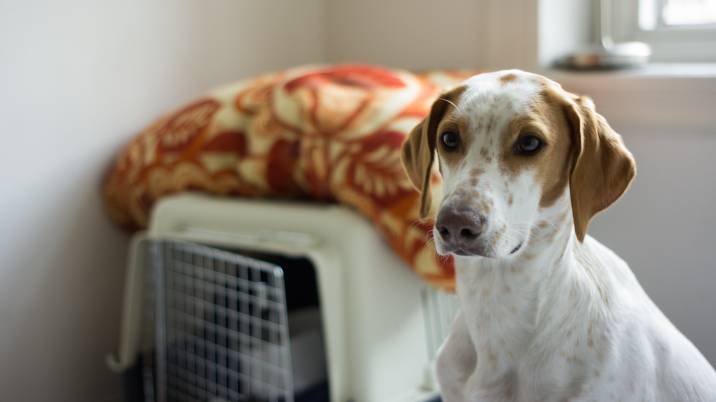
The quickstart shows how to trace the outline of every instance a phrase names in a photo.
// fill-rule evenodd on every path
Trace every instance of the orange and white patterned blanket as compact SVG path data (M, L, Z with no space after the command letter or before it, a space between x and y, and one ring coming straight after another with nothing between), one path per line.
M338 65L321 67L300 67L223 86L194 102L165 116L145 129L122 150L103 184L103 194L107 210L115 222L133 229L145 227L153 203L164 195L190 190L228 196L277 198L299 198L337 202L353 207L373 222L392 248L417 274L436 287L451 290L454 284L454 272L451 259L440 259L429 242L431 222L418 220L419 199L402 168L400 160L400 146L410 131L428 112L431 104L438 94L465 79L473 72L441 71L419 74L367 65Z

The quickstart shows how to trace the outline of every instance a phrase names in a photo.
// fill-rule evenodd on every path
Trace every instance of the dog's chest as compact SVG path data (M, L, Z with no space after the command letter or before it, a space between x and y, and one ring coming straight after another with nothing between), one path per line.
M533 275L525 270L515 267L504 267L504 271L475 269L458 263L458 294L468 330L473 341L478 360L478 370L484 370L493 373L509 370L526 351L533 333L537 305L534 301L538 291Z
M529 272L533 267L522 268L507 266L485 271L458 263L458 294L465 321L477 358L470 382L465 387L467 395L473 394L477 400L511 401L520 400L518 396L548 394L557 389L568 389L571 367L570 361L557 353L544 354L544 348L534 346L543 341L537 337L537 319L539 312L539 293L545 291L536 271Z

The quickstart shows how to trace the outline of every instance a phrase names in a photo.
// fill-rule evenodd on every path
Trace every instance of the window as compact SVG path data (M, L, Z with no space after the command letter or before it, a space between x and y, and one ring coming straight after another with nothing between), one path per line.
M620 41L636 40L645 42L651 45L653 53L652 61L661 62L716 62L716 0L613 0L613 23L615 38Z

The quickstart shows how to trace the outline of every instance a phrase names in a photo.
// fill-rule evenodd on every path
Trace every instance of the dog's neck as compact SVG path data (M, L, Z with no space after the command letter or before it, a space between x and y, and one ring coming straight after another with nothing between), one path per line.
M494 377L505 373L517 364L520 356L542 339L568 330L560 327L570 314L580 314L576 306L592 306L591 298L598 297L599 285L581 262L589 252L588 248L576 239L568 194L544 214L544 223L533 230L527 243L514 257L502 259L463 257L456 257L457 291L465 321L477 355L478 369L484 365L483 375ZM540 345L541 348L559 348L558 342L547 345Z

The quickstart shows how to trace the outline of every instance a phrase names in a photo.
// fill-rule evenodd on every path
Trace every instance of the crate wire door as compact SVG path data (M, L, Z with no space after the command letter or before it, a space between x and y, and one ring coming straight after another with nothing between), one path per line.
M191 243L151 239L149 246L151 271L150 299L148 316L153 316L155 353L153 359L154 381L145 381L145 396L158 402L235 401L276 401L293 402L292 370L283 274L281 267L233 253Z

